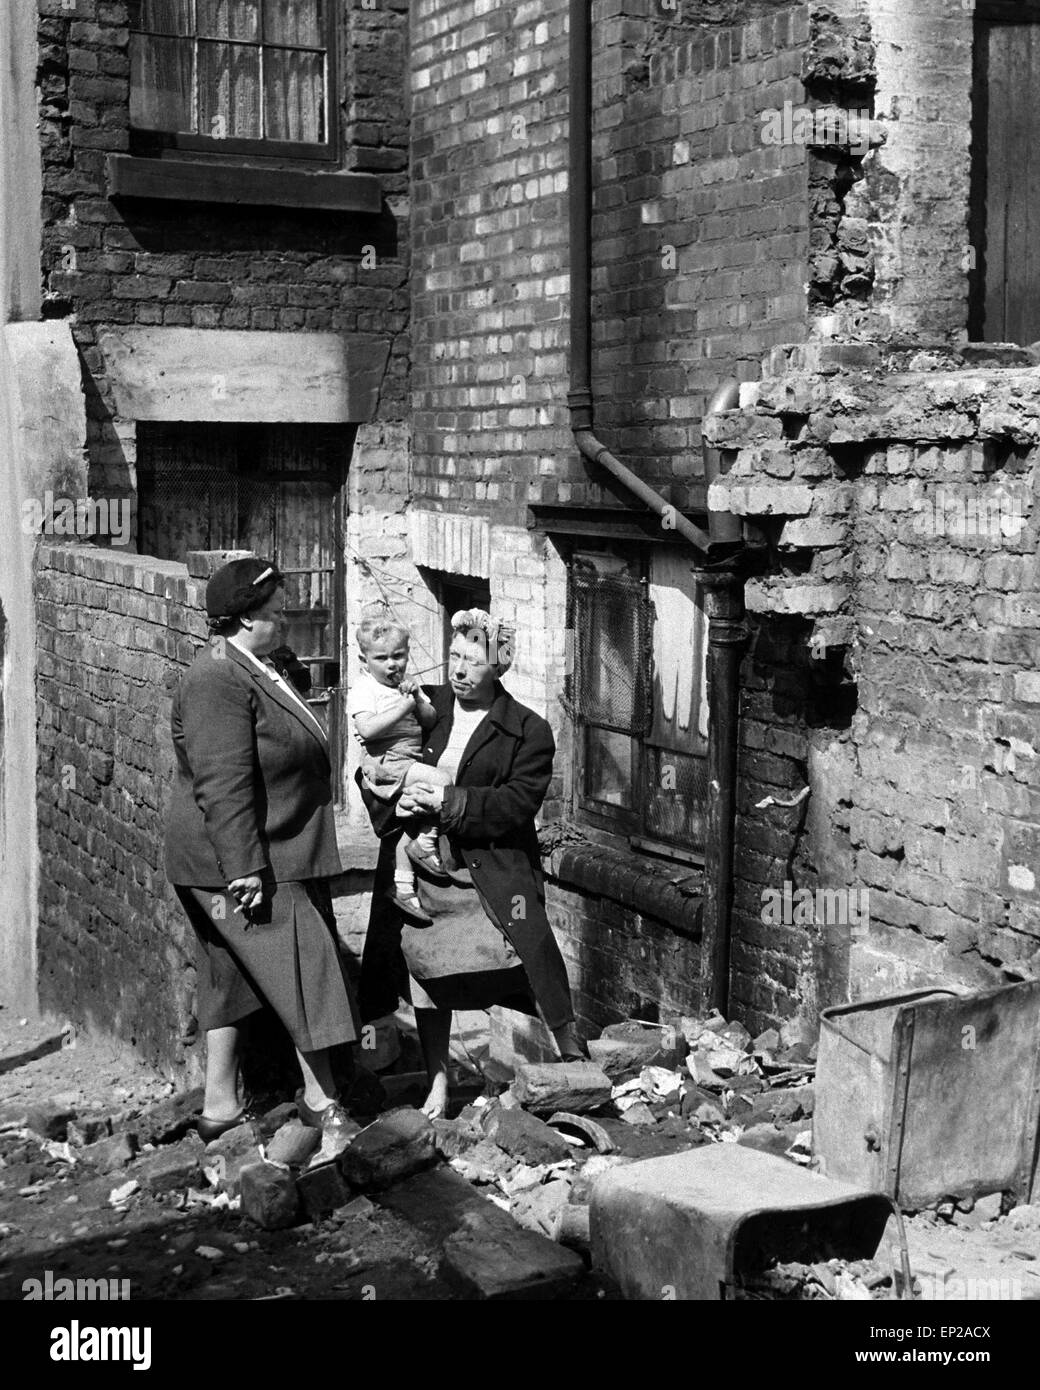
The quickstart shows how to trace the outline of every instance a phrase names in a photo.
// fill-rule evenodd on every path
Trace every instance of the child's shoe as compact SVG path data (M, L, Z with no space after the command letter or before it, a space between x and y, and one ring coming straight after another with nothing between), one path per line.
M387 896L404 916L416 925L427 927L433 924L433 919L423 908L415 892L405 892L396 886L387 892Z
M436 849L430 850L425 849L417 839L406 845L405 852L412 862L439 876L446 876L446 869L439 853Z

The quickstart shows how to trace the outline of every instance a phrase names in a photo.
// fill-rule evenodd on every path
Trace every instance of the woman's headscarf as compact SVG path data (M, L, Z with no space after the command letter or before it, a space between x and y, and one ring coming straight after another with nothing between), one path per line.
M461 634L470 640L483 642L486 646L488 663L496 667L500 676L510 669L513 660L515 636L515 629L481 609L472 608L458 611L450 619L452 632Z

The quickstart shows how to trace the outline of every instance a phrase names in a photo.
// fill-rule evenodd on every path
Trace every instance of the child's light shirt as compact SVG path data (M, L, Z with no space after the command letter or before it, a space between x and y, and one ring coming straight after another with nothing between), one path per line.
M347 699L347 712L353 722L355 736L370 756L378 758L391 749L405 756L417 758L421 755L422 741L422 730L413 705L388 729L376 738L365 741L357 730L356 717L360 714L380 714L401 702L401 693L397 688L380 684L369 672L364 671L353 684Z

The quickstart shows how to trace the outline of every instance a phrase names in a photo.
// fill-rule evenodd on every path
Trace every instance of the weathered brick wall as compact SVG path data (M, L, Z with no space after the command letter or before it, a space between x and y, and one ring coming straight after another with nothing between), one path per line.
M708 396L730 372L753 378L763 350L804 332L808 246L808 182L806 146L763 144L760 113L802 95L799 73L809 30L805 7L789 7L719 30L670 19L654 5L618 0L599 9L594 27L593 130L594 390L604 437L639 472L686 506L686 482L699 472L699 420ZM566 7L562 0L516 6L513 13L445 0L425 0L417 6L413 57L415 404L415 490L424 505L486 509L502 520L519 520L528 501L603 501L603 488L573 456L566 411L569 291L566 204L568 123Z
M746 590L758 639L746 663L734 959L738 992L761 1014L803 1012L836 1000L938 982L977 986L1036 975L1040 966L1040 929L1035 864L1038 839L1035 644L1038 535L1033 503L1038 436L1036 376L1014 349L881 353L836 347L776 354L777 376L745 389L745 409L715 423L712 437L737 450L735 467L718 492L763 530L769 562ZM858 929L832 921L763 924L762 893L784 884L869 895L869 923ZM768 794L787 799L808 784L811 796L801 807L756 806Z
M131 1041L146 1059L164 1067L198 1069L197 1053L185 1051L193 1021L194 949L190 928L164 878L162 863L164 813L174 765L168 715L175 682L206 636L198 589L182 565L76 546L40 546L37 573L39 755L37 780L40 859L39 993L42 1007Z
M491 603L520 628L519 657L507 681L512 692L547 715L558 738L557 773L544 812L549 821L567 804L570 731L559 702L565 672L566 579L556 546L526 531L525 507L532 502L610 504L615 498L573 450L566 407L569 297L567 189L568 121L566 4L561 0L494 8L468 0L418 0L413 28L413 505L487 520ZM804 143L770 144L762 138L763 114L803 98L800 72L809 40L808 10L800 4L705 4L671 11L645 0L615 0L597 7L593 35L593 383L598 431L623 459L679 506L695 505L700 485L700 418L709 396L727 375L754 378L764 350L806 334L810 240L809 151ZM632 858L580 887L574 870L555 876L549 887L550 909L568 961L582 1025L591 1029L624 1015L693 1010L700 1001L696 905L662 918L653 912L647 861ZM432 547L432 568L453 569L453 546Z
M379 217L320 212L143 202L117 207L107 196L106 156L129 148L129 0L39 0L39 82L44 181L44 315L75 318L75 335L93 384L89 397L92 489L118 494L133 490L133 432L117 420L100 340L106 326L137 325L294 331L376 332L392 336L392 350L380 401L381 419L402 419L406 413L408 360L407 102L406 87L407 3L389 0L372 9L353 4L343 5L344 98L340 114L346 168L380 173L386 208Z

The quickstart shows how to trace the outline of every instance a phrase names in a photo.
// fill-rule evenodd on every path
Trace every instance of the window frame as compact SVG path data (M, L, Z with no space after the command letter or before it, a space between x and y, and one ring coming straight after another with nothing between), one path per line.
M653 542L584 538L574 540L566 553L568 622L574 644L573 661L568 673L565 703L571 724L572 740L570 803L573 820L597 832L606 841L622 839L632 851L703 867L706 848L667 839L648 828L649 802L644 790L652 756L647 750L667 747L651 740L655 712L653 634L659 618L651 596ZM581 635L575 623L572 576L575 562L581 555L603 555L620 559L642 588L652 609L649 651L641 682L637 675L637 690L643 685L649 705L649 727L646 734L629 734L631 746L630 786L635 789L632 808L615 807L587 794L588 729L610 730L615 727L582 715L573 699L572 675L580 660ZM707 759L707 737L696 753L671 750L683 757ZM699 610L704 613L703 592L698 584ZM704 804L703 816L706 823L708 805Z
M319 143L232 136L223 138L187 132L157 130L133 124L131 105L131 139L140 152L169 151L178 154L225 156L242 159L324 165L333 165L339 160L341 135L339 77L341 67L339 50L340 22L340 0L325 0L324 47L265 43L263 35L264 3L258 0L259 37L255 40L201 38L202 42L222 42L261 49L261 78L259 108L263 119L265 90L263 84L263 50L273 48L289 51L323 52L325 56L325 93L327 140ZM194 45L192 103L197 118L199 97L197 0L191 0L194 33L178 35L145 29L132 20L130 27L131 49L136 37L155 38L190 38ZM133 77L131 72L131 104L133 100ZM140 7L135 17L140 18Z

